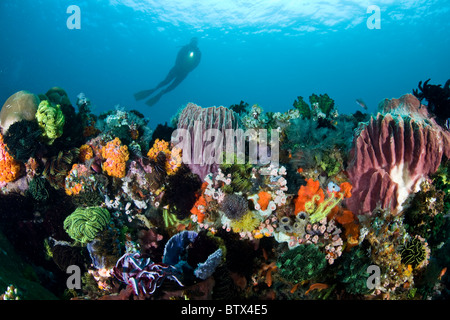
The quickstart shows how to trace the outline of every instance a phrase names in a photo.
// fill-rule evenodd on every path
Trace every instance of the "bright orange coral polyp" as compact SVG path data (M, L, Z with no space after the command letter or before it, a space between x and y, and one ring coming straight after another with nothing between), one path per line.
M103 158L107 160L102 164L102 169L110 176L118 178L123 178L126 173L126 162L129 158L129 154L128 149L126 145L121 145L120 139L116 137L115 139L107 143L107 145L102 148L101 153Z
M6 149L6 146L3 141L3 137L0 133L0 182L6 182L6 183L14 181L19 177L20 173L20 163L15 160L8 152Z

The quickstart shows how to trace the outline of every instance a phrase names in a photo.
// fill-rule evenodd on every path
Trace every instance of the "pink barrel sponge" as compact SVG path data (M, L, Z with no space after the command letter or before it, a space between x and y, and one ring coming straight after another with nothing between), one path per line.
M412 95L408 94L397 99L385 100L380 104L378 116L371 119L367 125L361 129L360 134L355 136L348 169L349 179L353 187L352 197L347 200L347 207L356 214L370 214L378 205L384 208L401 211L405 201L410 194L418 191L421 183L437 170L442 160L443 156L450 157L450 132L442 128L432 119L430 119L425 105L421 105L420 101Z

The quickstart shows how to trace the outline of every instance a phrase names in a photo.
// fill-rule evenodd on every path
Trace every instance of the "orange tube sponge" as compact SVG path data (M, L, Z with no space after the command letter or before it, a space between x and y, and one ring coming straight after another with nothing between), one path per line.
M204 196L202 194L197 200L192 209L191 208L191 212L192 214L197 216L197 222L199 223L203 223L205 217L205 213L207 204Z
M324 201L324 193L320 186L320 182L312 180L311 178L307 180L307 186L301 186L298 192L297 200L296 198L295 203L295 214L305 210L305 204L311 201L316 194L320 197L316 201L316 206Z
M101 152L102 156L106 161L102 165L102 169L110 176L118 178L124 178L126 171L126 163L129 158L129 153L128 149L126 145L121 145L120 139L116 137L115 139L107 143L107 145L102 148Z
M20 173L20 163L18 162L9 154L3 141L3 137L0 133L0 182L11 182L15 180L19 177Z
M272 197L270 193L264 191L260 191L258 194L259 200L258 198L258 203L260 206L262 211L265 211L267 208Z

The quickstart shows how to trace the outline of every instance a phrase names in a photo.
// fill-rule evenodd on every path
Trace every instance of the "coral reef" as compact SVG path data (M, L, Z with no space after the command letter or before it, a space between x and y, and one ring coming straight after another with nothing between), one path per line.
M0 293L7 299L35 297L33 287L52 299L45 289L61 299L140 300L198 300L339 299L396 300L447 299L450 295L449 275L450 195L449 132L442 118L442 101L448 86L432 86L425 81L417 98L410 94L382 101L376 115L357 113L338 116L336 103L327 95L311 95L308 104L299 96L291 110L266 113L261 105L242 102L233 106L203 108L191 103L180 109L171 122L151 130L148 120L138 111L118 107L97 116L91 113L91 101L81 92L73 107L65 90L55 87L40 95L23 92L10 99L0 113L0 240L8 258L0 259ZM226 138L228 129L252 132L267 130L269 136L279 139L277 146L263 146L265 138L257 135L257 151L271 153L280 146L278 162L249 161L255 150L224 150L221 135ZM82 289L67 289L67 267L77 265L81 272ZM24 256L30 265L23 268L3 238L4 233L17 253ZM224 161L201 163L210 156ZM202 136L209 129L218 136ZM376 267L380 269L378 275L370 273ZM421 99L428 100L428 107L420 103Z

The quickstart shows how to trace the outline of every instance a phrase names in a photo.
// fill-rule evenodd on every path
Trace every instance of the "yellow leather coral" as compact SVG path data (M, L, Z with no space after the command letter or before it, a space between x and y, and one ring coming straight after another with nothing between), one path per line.
M126 171L126 162L129 158L129 153L128 149L126 145L122 145L120 139L116 137L115 139L107 143L107 145L102 148L101 153L102 157L106 160L102 165L102 169L110 176L118 178L124 178Z
M160 152L164 153L166 157L165 169L168 175L171 175L175 173L181 165L182 161L182 150L179 148L174 148L170 151L169 142L162 140L156 139L152 148L148 151L147 156L151 159L156 161L156 159Z
M19 177L20 171L20 163L18 162L9 154L3 141L3 137L0 133L0 182L11 182L15 180Z

